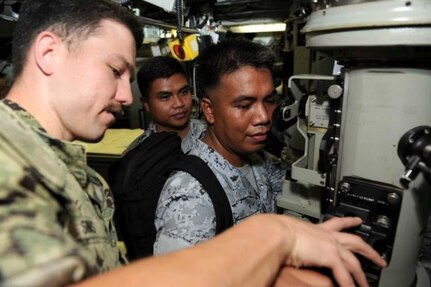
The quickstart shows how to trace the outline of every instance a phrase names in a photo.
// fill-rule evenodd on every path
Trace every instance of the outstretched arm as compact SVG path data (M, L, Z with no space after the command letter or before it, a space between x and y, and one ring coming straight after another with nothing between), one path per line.
M277 276L276 280L272 286L275 287L331 287L335 287L335 285L330 275L329 277L326 272L321 272L317 270L313 270L309 268L297 268L289 266L284 266L280 271Z
M325 267L331 270L337 283L341 286L354 286L354 280L361 286L367 286L364 274L353 252L357 252L373 261L383 268L386 264L372 248L355 235L337 232L340 230L358 225L361 221L357 218L334 218L320 225L313 225L287 216L266 214L253 216L242 223L226 231L213 239L182 251L139 261L104 275L97 276L82 283L82 287L99 284L105 286L131 286L136 285L147 286L268 286L274 283L281 284L282 268L287 266L304 267Z

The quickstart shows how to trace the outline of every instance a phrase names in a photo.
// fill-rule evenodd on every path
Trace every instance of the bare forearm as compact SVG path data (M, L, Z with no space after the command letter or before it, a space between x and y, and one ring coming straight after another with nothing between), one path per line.
M272 283L284 259L285 252L280 249L285 248L277 224L271 224L266 217L257 216L247 221L246 226L239 225L233 230L229 230L214 239L191 248L175 253L156 257L136 262L107 274L95 277L82 283L82 286L92 286L98 284L105 286L132 286L136 285L161 286L267 286Z
M273 287L289 287L293 286L298 287L334 287L331 277L323 273L314 270L308 269L300 269L289 266L284 266L277 276L276 282L274 282Z

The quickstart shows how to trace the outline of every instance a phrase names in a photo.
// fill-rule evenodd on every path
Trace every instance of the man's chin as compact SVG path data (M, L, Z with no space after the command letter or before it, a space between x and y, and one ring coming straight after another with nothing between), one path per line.
M261 144L256 144L252 146L247 149L247 153L250 154L255 153L261 151L265 148L266 142Z
M88 141L91 143L97 143L103 140L105 134L103 134L97 138L96 138L93 140Z
M189 121L184 122L186 123L176 123L169 126L169 128L170 130L178 132L182 131L188 127Z
M104 130L101 134L93 135L89 135L77 136L76 139L83 142L92 143L97 143L103 140L103 139L105 135L106 130Z

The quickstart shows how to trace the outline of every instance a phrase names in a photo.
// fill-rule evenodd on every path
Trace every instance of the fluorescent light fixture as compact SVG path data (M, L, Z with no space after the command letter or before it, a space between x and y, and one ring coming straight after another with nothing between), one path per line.
M230 31L234 33L249 33L270 32L274 32L285 31L286 27L286 23L283 23L279 22L281 23L260 24L253 24L237 26L232 26L230 27Z
M405 17L398 17L391 19L396 22L406 22L410 20L411 20L411 18Z

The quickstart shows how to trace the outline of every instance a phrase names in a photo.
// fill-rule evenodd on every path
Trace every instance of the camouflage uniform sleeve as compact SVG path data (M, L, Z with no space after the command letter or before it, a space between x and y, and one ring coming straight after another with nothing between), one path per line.
M62 228L58 222L64 219L60 205L44 186L37 183L34 170L24 165L11 151L1 148L0 153L0 286L61 286L81 279L87 275L88 269L75 243Z
M215 235L215 215L212 203L208 195L199 182L189 174L184 172L175 172L167 181L161 193L156 213L155 225L157 232L156 240L154 246L154 255L161 254L173 251L197 244L202 241L207 240Z

